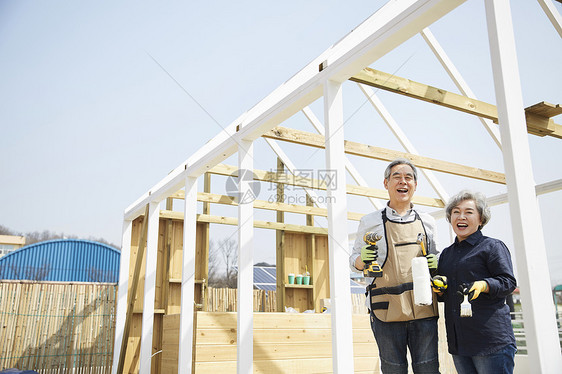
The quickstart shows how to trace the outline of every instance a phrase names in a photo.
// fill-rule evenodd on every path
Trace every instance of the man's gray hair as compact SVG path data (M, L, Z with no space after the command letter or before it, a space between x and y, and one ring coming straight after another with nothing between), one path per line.
M486 225L491 218L491 214L489 206L487 205L486 198L484 194L479 192L475 192L468 190L463 190L451 198L450 199L445 207L447 220L450 224L452 210L459 205L462 201L469 200L473 200L481 219L482 224L480 225L480 229Z
M389 181L391 170L394 166L404 164L409 166L413 169L414 179L417 183L417 171L416 167L412 164L410 160L403 158L399 158L394 160L389 164L385 170L384 175L384 179Z

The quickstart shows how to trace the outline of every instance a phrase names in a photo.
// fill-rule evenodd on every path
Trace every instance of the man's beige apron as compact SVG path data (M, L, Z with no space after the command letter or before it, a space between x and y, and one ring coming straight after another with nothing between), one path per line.
M387 257L382 267L383 276L375 279L370 287L371 309L379 320L386 322L407 321L438 316L438 309L436 297L434 293L432 305L426 306L419 306L414 304L413 283L411 261L414 257L422 256L421 244L417 243L418 234L422 234L428 249L427 236L423 224L417 213L414 221L406 223L389 221L383 209L383 223L387 248Z

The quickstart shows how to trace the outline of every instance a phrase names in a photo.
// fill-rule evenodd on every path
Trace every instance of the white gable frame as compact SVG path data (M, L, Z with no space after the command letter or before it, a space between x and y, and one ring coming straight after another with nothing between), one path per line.
M255 106L246 112L126 209L124 215L124 235L129 231L127 224L143 213L144 207L149 203L154 210L159 202L185 186L187 179L192 183L205 172L242 148L247 149L255 139L325 94L326 124L339 123L341 114L337 101L341 99L340 84L463 3L466 0L395 0L388 3L345 37L326 51ZM562 360L550 294L546 254L532 175L518 75L508 0L485 0L490 36L496 93L511 216L514 223L515 249L518 257L526 260L518 262L523 299L530 301L524 304L524 314L529 352L529 367L544 373L553 373L562 366ZM327 192L338 197L338 205L329 207L330 243L330 279L333 284L347 270L347 262L342 260L338 247L347 247L346 235L336 228L345 226L345 183L340 180L335 188ZM341 308L333 312L333 372L352 372L352 341L349 329L351 308ZM344 176L345 170L343 149L343 135L332 135L338 130L333 128L327 132L327 161ZM239 346L239 372L250 373L252 369L252 350L241 351ZM142 346L152 341L149 328L145 337L143 325L143 342L141 346L141 370L150 366L150 350ZM180 337L193 330L191 325L193 308L182 309ZM250 227L240 227L242 249L251 250L252 235ZM195 224L194 204L186 205L185 222ZM332 289L336 298L347 297L348 287L337 288L335 284ZM251 278L252 266L245 266L241 270L240 282ZM123 309L121 296L118 308L117 327L123 326ZM243 317L239 308L239 327L251 325L251 317ZM191 357L191 348L185 343L179 353L180 357ZM191 373L191 366L183 359L178 372ZM156 223L150 220L148 230L152 239L157 234ZM239 292L241 302L249 296L249 288L246 284ZM247 338L241 338L244 348L250 347L251 332L245 331ZM153 316L145 298L145 322ZM251 213L243 208L240 215L251 219ZM244 265L251 260L251 253L244 253ZM121 274L120 290L127 277ZM556 20L552 22L556 26L561 23ZM118 337L123 331L115 331ZM238 225L245 224L241 218Z

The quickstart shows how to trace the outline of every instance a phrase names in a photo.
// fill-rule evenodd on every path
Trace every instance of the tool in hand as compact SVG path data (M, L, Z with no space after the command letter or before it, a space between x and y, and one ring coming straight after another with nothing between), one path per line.
M427 254L427 252L425 246L424 237L422 233L418 233L417 239L416 243L421 245L422 253L423 256L426 256Z
M439 293L443 292L447 289L448 285L447 282L447 278L446 276L436 275L431 279L432 287L434 292Z
M460 317L472 317L472 308L470 303L468 299L469 288L465 285L467 284L461 284L463 285L459 286L460 289L459 293L464 296L464 301L461 303L460 308Z
M418 233L416 243L420 245L422 250L422 255L427 258L427 263L431 273L434 274L437 270L438 263L437 256L434 254L428 254L427 251L425 244L424 236L422 233Z
M382 269L376 260L377 255L375 255L374 259L370 261L365 261L365 266L363 272L364 276L373 278L378 277L382 277ZM377 250L376 244L382 237L382 236L372 232L367 232L364 236L364 242L370 246L374 246L373 250Z
M487 282L482 280L483 281L476 281L472 283L469 287L469 301L472 301L476 299L480 294L484 292L488 292L489 288L488 284Z

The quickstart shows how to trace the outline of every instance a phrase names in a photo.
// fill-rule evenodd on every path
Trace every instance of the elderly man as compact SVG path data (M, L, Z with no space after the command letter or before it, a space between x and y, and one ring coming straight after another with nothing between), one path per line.
M432 305L420 306L414 304L411 262L412 258L426 254L430 271L434 272L437 268L437 253L434 235L435 220L428 214L417 212L411 201L417 186L417 170L411 162L405 159L398 159L391 162L385 170L384 179L384 186L389 195L389 201L385 208L366 215L361 220L357 232L357 236L350 259L350 265L353 271L360 272L366 267L365 262L377 261L382 267L382 275L368 280L370 284L367 288L367 302L371 317L371 326L378 346L382 373L408 373L407 346L411 354L412 368L415 373L439 373L437 324L438 310L435 296ZM363 240L366 233L379 234L382 238L374 245L369 245Z

